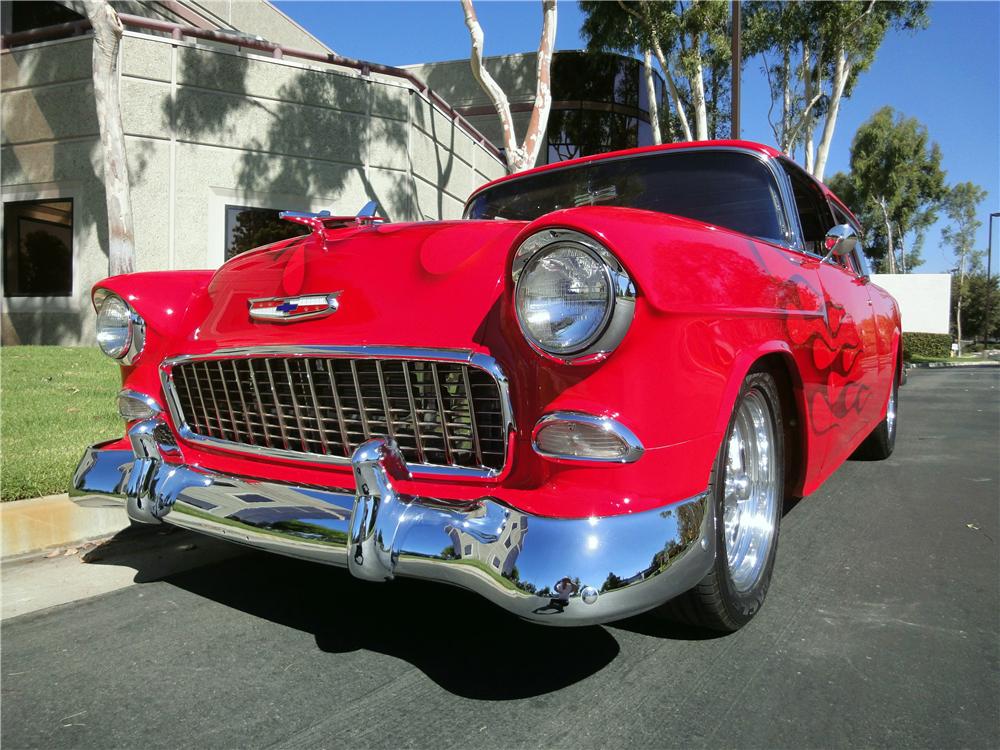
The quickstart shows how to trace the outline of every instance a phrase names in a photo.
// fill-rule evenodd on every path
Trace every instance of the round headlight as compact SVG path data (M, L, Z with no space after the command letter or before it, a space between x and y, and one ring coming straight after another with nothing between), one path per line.
M101 303L97 318L97 341L103 353L115 359L121 359L128 351L131 342L132 326L132 314L128 305L121 298L114 295L108 295Z
M600 335L609 315L613 302L612 285L607 268L602 261L583 248L569 244L556 244L539 252L528 261L521 274L516 289L517 310L525 334L542 349L557 354L571 354L586 348Z
M609 251L591 238L573 230L548 229L531 236L517 249L512 270L515 282L515 309L522 332L530 344L537 350L567 363L593 361L604 356L619 344L631 321L634 309L634 287L621 265Z

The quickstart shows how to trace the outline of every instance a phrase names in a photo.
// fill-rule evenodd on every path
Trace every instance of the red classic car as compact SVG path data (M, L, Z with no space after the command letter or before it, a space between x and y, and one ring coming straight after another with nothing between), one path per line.
M523 618L559 626L612 621L664 605L700 625L731 632L750 620L763 602L773 570L784 499L811 493L851 454L883 458L893 450L901 359L900 319L895 300L869 280L856 220L832 193L773 148L738 140L637 149L550 165L494 181L472 193L463 220L392 224L367 211L357 217L290 214L312 231L238 256L218 270L139 273L105 279L93 288L99 346L121 365L123 387L118 401L126 436L88 448L73 478L72 492L80 504L122 503L135 522L172 524L273 552L341 566L371 582L409 576L464 586Z

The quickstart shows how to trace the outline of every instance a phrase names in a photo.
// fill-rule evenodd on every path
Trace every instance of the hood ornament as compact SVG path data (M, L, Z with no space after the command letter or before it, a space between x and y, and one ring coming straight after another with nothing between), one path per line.
M285 297L258 298L248 300L250 319L270 322L287 323L327 316L337 311L339 307L339 297L343 290L335 292Z

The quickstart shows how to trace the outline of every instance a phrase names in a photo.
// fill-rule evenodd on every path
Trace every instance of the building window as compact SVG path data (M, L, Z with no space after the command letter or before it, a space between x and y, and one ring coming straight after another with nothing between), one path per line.
M8 297L67 297L72 295L73 251L73 204L71 199L4 202L4 294Z
M235 205L225 205L225 260L229 260L242 252L285 239L309 233L309 229L303 225L281 220L279 216L279 210Z

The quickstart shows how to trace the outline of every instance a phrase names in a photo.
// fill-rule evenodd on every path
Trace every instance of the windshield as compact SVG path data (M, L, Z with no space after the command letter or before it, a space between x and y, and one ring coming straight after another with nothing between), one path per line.
M753 155L733 151L706 150L666 152L595 162L578 166L552 170L498 184L475 197L466 209L466 219L533 220L554 210L587 205L622 206L677 215L731 229L748 235L779 242L785 237L784 221L776 182L768 167Z

